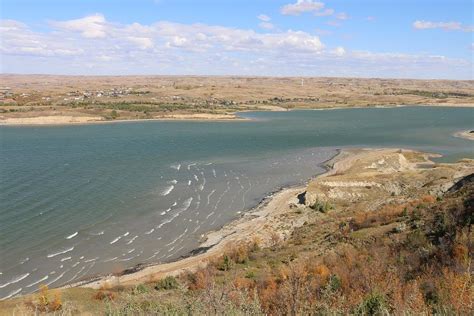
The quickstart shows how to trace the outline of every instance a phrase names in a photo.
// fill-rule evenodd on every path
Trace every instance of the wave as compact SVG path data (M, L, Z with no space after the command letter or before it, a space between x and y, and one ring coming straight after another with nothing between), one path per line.
M73 238L77 236L78 234L78 232L76 232L66 237L67 240L68 238L68 240Z
M107 259L103 261L104 263L116 260L118 257L112 257L114 258Z
M137 235L135 236L129 240L126 244L127 245L129 245L134 242L135 239L139 237Z
M188 186L190 186L192 182L191 180L188 180Z
M11 293L4 297L0 298L0 300L5 300L11 298L22 291L22 288L16 290L11 292Z
M122 237L123 236L119 236L117 237L113 240L109 243L112 244L113 244L120 240Z
M214 169L212 169L212 172L215 179L216 177L216 170Z
M48 279L50 277L47 275L37 281L34 282L26 286L28 288L36 285Z
M79 266L80 262L76 262L76 263L72 265L72 268L75 268L78 264Z
M148 235L154 232L155 228L152 228L152 229L144 233L147 235Z
M197 176L198 175L193 175L194 178L198 183L199 179Z
M179 171L181 167L181 164L174 164L170 166L171 168L176 170Z
M0 284L0 289L12 284L14 284L19 282L26 278L31 274L29 273L27 273L20 276L14 278L8 282L3 284Z
M171 184L176 184L179 182L175 179L174 179L170 181L167 182Z
M63 277L69 270L66 270L57 277L48 283L46 285L48 286L54 283Z
M60 260L62 262L66 261L71 260L72 257L68 256L70 257L65 257Z
M166 189L162 191L161 195L164 196L168 195L174 188L174 185L170 185L170 186L166 188Z
M61 254L67 253L75 249L73 248L75 247L72 247L68 248L64 250L60 251L56 253L49 254L48 253L47 258L52 258Z
M83 262L87 263L95 261L99 259L99 257L97 257L95 258L86 260Z
M94 236L99 236L104 234L104 231L99 231L101 232L93 233L89 233Z
M193 197L191 197L189 198L183 202L183 209L184 211L188 209L190 206L193 200Z
M20 260L20 264L23 264L30 260L30 259L31 258L27 257L21 261Z
M196 163L190 163L192 164L188 164L187 169L188 170L190 170L191 167L196 165Z
M211 191L211 192L207 197L207 205L211 204L210 203L210 197L217 191L215 189Z

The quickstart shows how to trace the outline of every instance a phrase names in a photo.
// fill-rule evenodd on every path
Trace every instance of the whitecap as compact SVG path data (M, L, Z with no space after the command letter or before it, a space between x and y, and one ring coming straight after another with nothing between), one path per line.
M50 277L47 275L37 281L34 282L26 286L28 288L36 285L48 279Z
M0 299L1 300L3 300L11 298L16 295L22 291L22 288L21 288L19 289L18 289L14 291L11 292L11 293L4 297Z
M174 185L170 185L170 186L166 188L166 189L162 191L161 195L164 196L168 195L174 188Z
M95 257L97 258L90 259L83 261L86 263L92 262L99 259L99 257Z
M133 252L134 250L135 252L135 248L132 249L126 252L129 254Z
M94 233L90 233L90 234L95 236L99 236L104 234L104 231L99 231L101 232Z
M129 235L131 233L127 232L123 234L122 237L125 237Z
M103 261L104 263L116 260L118 257L112 257L114 258L107 259Z
M28 277L30 274L31 273L27 273L20 276L18 276L12 279L8 282L3 284L0 284L0 289L5 287L9 285L17 283Z
M147 235L148 235L154 232L155 229L153 227L152 229L144 233Z
M193 176L196 181L199 181L199 177L198 179L197 175L193 175Z
M75 268L78 264L79 266L80 262L76 262L76 263L72 265L72 268Z
M47 258L51 258L61 254L63 254L71 251L74 250L74 247L69 247L71 248L68 248L64 250L62 250L56 253L49 254L48 253Z
M183 202L184 211L188 209L190 206L192 202L193 198L194 197L191 197L189 198Z
M170 166L171 168L176 170L179 171L181 167L181 164L175 164Z
M48 286L54 283L63 277L69 270L67 270L65 271L53 280L46 284Z
M188 164L187 168L189 171L191 167L196 165L196 163L190 163L192 164Z
M68 238L68 240L73 238L77 236L78 234L78 232L76 232L66 237L67 240Z
M167 183L173 184L177 184L178 181L175 179L172 180Z
M172 206L176 206L177 205L177 201L175 201L172 205Z
M30 260L30 259L31 258L27 257L21 261L20 260L20 264L23 264Z
M214 169L212 169L212 172L215 179L216 177L216 170Z
M190 186L192 182L191 180L188 180L188 186Z
M120 240L122 237L123 236L120 236L116 237L112 242L111 240L110 244L113 244Z
M129 245L132 243L133 243L133 241L137 238L139 237L137 235L135 236L129 240L126 244Z
M71 260L72 257L68 256L70 257L65 257L60 260L62 262L66 261Z

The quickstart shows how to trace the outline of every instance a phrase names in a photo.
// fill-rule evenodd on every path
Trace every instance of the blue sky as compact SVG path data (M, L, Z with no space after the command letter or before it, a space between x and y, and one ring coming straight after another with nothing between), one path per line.
M320 76L473 79L473 1L455 0L402 0L398 1L380 0L351 0L333 1L299 0L210 1L172 0L101 1L83 0L44 1L1 0L1 72L6 73L101 74L162 74Z

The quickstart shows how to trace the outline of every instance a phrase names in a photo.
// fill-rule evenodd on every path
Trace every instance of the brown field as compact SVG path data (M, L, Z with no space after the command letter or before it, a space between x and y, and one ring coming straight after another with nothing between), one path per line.
M234 119L234 112L250 110L277 110L380 106L415 105L463 106L474 106L474 81L369 79L343 78L226 77L132 76L115 77L107 76L63 76L41 75L0 75L0 122L10 124L51 124L138 119Z

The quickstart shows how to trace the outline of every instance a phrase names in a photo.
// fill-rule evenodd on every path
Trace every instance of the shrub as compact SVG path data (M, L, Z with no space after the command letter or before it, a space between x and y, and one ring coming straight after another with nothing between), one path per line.
M223 271L227 271L231 269L233 265L233 263L231 259L228 255L224 255L222 258L221 262L217 264L217 269Z
M387 313L387 304L384 295L376 292L371 292L373 293L369 294L357 308L355 312L356 315L381 315Z
M179 285L179 284L175 277L171 276L168 276L158 281L154 288L157 290L168 290L177 289Z
M325 213L332 209L333 209L333 207L329 202L325 201L321 201L317 199L314 203L309 206L312 209L316 211L318 211L322 213Z
M148 293L148 288L147 286L143 284L140 284L133 288L132 293L132 294L136 295L141 294Z

